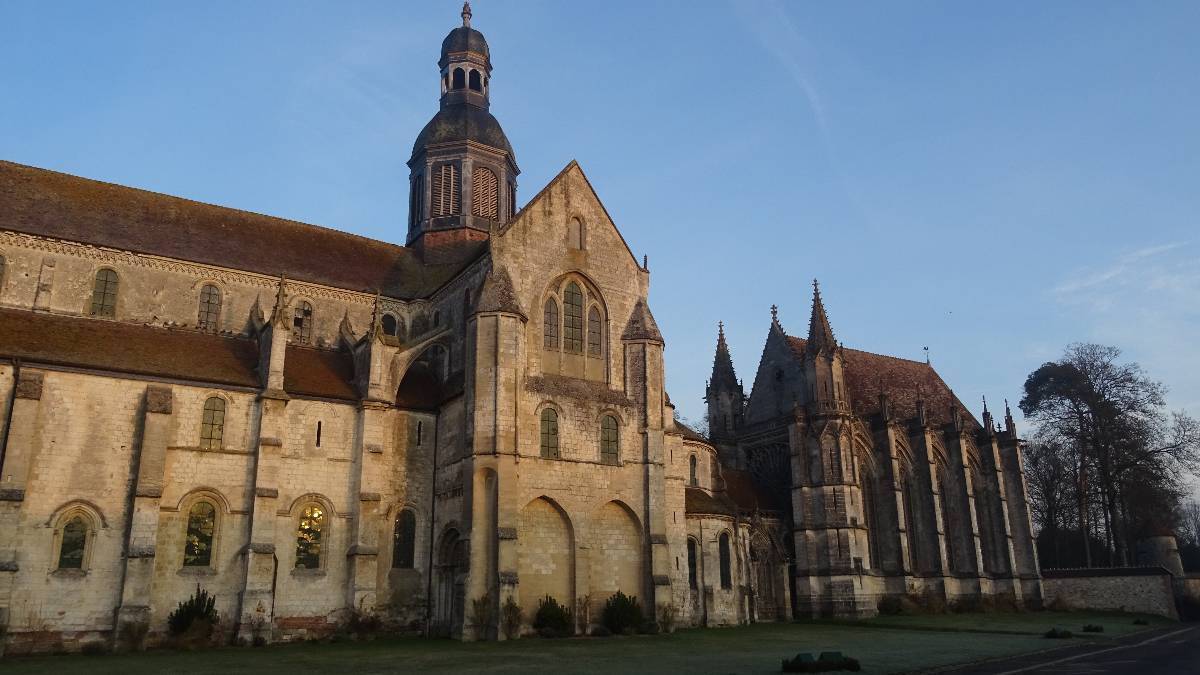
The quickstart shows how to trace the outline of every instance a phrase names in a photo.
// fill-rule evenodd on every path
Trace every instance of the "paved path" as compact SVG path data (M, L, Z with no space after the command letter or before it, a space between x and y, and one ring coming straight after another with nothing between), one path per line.
M1150 633L1144 633L1106 643L1064 647L1047 652L969 666L944 672L959 675L1147 675L1200 674L1200 626L1175 626Z

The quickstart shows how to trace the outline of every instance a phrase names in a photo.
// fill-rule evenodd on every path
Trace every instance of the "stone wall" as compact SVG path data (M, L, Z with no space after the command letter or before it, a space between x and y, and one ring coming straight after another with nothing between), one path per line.
M1119 611L1154 614L1178 619L1172 577L1164 568L1093 568L1081 569L1042 570L1045 607L1053 609Z

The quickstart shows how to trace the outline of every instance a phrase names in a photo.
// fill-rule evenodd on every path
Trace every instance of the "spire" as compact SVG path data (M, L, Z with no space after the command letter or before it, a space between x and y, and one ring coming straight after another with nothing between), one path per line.
M1010 436L1015 437L1016 435L1015 422L1007 399L1005 399L1005 430Z
M821 353L827 351L833 351L837 346L820 294L818 281L813 279L813 301L807 345L808 350L813 353Z
M463 27L469 28L471 20L472 13L469 1L464 2L461 15L463 22Z
M723 329L723 322L718 322L718 338L712 374L709 385L716 391L726 390L731 391L737 391L739 387L738 383Z
M282 327L287 327L286 310L288 301L286 291L286 278L282 273L279 279L274 306L272 312L272 322Z

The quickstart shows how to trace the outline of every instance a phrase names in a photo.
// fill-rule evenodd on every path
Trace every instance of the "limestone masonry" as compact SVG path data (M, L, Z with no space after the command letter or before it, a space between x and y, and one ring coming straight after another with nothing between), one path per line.
M647 301L651 273L630 249L574 161L527 203L517 205L517 158L489 106L492 69L488 45L464 8L463 23L444 39L439 62L440 109L418 136L410 161L410 208L405 247L313 226L0 161L0 620L9 652L73 647L141 626L161 638L168 614L199 585L214 594L227 638L283 640L328 633L355 613L374 613L390 626L464 638L498 638L500 607L511 597L524 609L525 628L545 595L573 607L580 631L597 622L604 602L619 589L659 612L673 606L680 624L709 626L814 616L869 616L885 597L922 596L940 601L1038 603L1042 598L1018 440L1010 414L1000 429L986 410L979 423L928 364L848 349L836 340L816 285L807 333L790 336L773 317L749 397L735 372L721 331L707 397L707 435L678 424L664 386L664 342ZM491 605L491 620L476 622L475 602Z

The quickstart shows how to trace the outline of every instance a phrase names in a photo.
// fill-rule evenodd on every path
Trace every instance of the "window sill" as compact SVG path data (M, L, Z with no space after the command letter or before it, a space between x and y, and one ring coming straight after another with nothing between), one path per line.
M50 572L50 575L54 577L68 579L81 579L87 577L88 573L87 569L63 569L55 569Z
M326 570L323 568L312 569L306 568L293 568L291 571L291 576L299 578L321 578L326 576Z
M214 576L217 574L217 570L210 566L184 566L177 571L177 575L182 576L205 577L210 576Z

